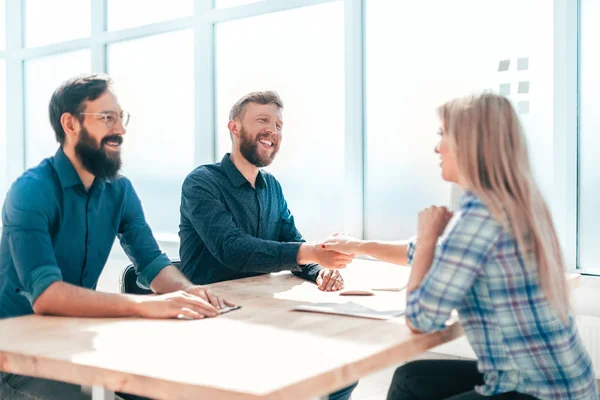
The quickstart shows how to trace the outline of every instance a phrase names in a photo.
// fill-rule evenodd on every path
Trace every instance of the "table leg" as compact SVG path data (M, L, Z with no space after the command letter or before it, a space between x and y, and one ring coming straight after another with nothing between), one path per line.
M92 400L113 400L115 399L115 395L113 391L103 388L105 387L98 386L94 386L92 389Z

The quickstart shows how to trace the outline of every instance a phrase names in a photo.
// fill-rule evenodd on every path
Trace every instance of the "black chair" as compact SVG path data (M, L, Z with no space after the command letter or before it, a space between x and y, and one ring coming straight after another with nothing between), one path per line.
M136 272L133 264L128 264L124 269L121 275L120 280L120 289L121 293L128 294L152 294L152 291L141 287L137 284L137 278L138 276ZM171 262L174 266L179 267L181 263L180 258L170 258Z

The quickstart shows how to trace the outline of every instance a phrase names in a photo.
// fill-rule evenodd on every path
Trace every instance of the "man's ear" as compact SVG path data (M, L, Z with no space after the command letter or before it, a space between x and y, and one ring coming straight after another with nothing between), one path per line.
M63 113L60 120L61 124L66 136L73 140L77 138L81 127L79 120L73 115L69 113Z
M231 134L239 138L240 136L240 135L237 122L234 120L230 120L228 124L228 128Z

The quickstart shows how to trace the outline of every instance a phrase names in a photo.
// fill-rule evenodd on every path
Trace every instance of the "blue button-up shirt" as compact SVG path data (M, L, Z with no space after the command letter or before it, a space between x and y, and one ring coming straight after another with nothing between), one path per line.
M318 264L297 265L297 254L303 238L297 229L279 183L270 173L260 170L254 188L235 166L227 153L220 163L201 166L191 172L185 180L182 189L180 235L181 242L180 251L182 270L187 277L197 284L204 284L253 276L260 274L288 270L303 278L315 281L321 268Z
M0 245L0 318L32 314L34 301L54 282L60 281L94 290L117 235L125 251L136 266L139 274L138 281L143 287L149 287L150 283L161 270L171 262L160 250L145 219L140 201L129 180L121 176L109 181L95 180L89 191L85 189L76 171L67 156L60 148L54 157L46 159L38 166L25 172L12 186L7 195L2 214L3 229Z
M461 201L460 210L455 214L438 243L431 268L418 288L408 295L406 317L416 329L426 332L445 329L445 323L453 309L457 310L466 335L477 356L478 370L484 374L484 384L476 388L478 392L487 396L512 391L529 394L541 399L597 400L596 380L590 358L578 334L574 318L570 315L567 322L563 322L547 300L540 283L537 268L526 265L511 231L504 228L493 216L485 204L473 192L466 192ZM411 264L417 245L413 239L409 246L408 257Z

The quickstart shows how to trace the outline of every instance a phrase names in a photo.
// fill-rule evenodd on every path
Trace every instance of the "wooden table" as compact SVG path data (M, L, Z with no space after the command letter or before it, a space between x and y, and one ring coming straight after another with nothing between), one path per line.
M344 298L335 293L320 293L315 286L288 273L281 273L211 285L216 292L244 307L240 310L212 319L193 321L126 319L87 319L29 316L0 321L0 371L51 379L95 387L96 398L107 398L107 392L118 391L165 399L304 399L323 395L350 384L369 374L406 360L463 334L457 323L443 332L416 335L409 331L402 317L385 321L290 311L297 304L319 301L350 301L393 308L405 305L405 292L378 291L374 297ZM408 279L409 268L357 259L344 273L348 287L373 288L402 287Z

